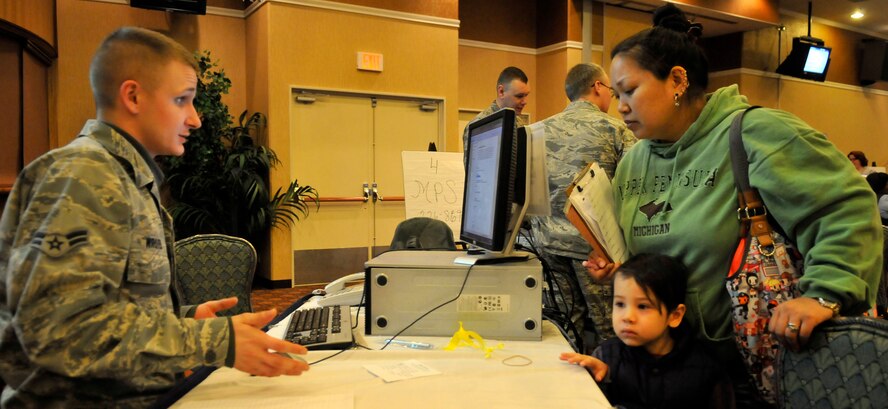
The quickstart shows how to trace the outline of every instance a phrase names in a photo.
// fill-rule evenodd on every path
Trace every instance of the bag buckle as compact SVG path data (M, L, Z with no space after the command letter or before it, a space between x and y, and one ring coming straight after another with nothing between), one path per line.
M738 220L744 221L756 216L767 216L767 211L765 206L761 206L759 207L746 207L737 209L738 216Z

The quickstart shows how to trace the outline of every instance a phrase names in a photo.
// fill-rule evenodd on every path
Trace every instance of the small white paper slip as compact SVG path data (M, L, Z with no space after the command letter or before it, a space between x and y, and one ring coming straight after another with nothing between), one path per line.
M387 382L391 382L440 374L441 372L427 366L416 360L409 360L403 362L374 365L366 365L363 367L371 373Z

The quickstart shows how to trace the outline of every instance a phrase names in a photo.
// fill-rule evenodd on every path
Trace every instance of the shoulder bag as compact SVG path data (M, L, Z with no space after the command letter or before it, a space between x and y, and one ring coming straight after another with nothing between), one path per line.
M758 390L766 401L776 404L776 382L775 365L781 347L778 340L772 337L768 329L770 311L780 303L799 296L797 284L803 269L803 258L793 245L771 225L768 219L768 212L757 190L750 186L748 173L749 163L742 141L742 119L745 113L759 107L755 106L740 113L733 120L730 131L730 152L733 172L738 189L738 217L741 223L740 238L727 277L726 286L732 300L734 332L738 348Z

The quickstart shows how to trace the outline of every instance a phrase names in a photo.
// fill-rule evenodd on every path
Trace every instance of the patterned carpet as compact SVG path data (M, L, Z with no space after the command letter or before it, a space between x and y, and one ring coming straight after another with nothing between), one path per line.
M253 311L262 311L267 309L276 308L279 313L288 307L295 301L317 288L323 288L323 286L300 286L300 287L277 289L267 289L259 288L253 289L251 295Z

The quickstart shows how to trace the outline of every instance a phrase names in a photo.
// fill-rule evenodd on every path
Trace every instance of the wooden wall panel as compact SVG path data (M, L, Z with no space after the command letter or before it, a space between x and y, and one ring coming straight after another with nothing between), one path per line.
M0 192L9 192L22 165L21 148L22 123L21 118L21 47L16 40L0 36L0 76L3 80L3 85L0 89L0 113L0 124L3 124L3 132L2 139L3 149L0 149Z
M671 1L688 12L692 12L694 7L682 7L683 4L713 10L746 18L768 22L774 24L779 23L779 14L778 10L779 0L678 0L676 1Z
M96 49L105 37L119 27L129 25L145 27L167 34L192 50L210 49L214 58L221 60L221 66L232 81L230 93L222 99L228 104L233 115L238 115L246 106L246 67L244 59L246 47L244 33L245 19L213 15L199 16L133 8L125 4L70 0L58 0L59 57L54 79L57 89L57 93L58 144L63 145L75 138L86 120L95 117L95 109L88 78L89 63Z
M337 2L389 10L444 18L455 19L459 18L458 13L460 0L430 0L414 1L392 0L332 0Z
M248 4L245 0L207 0L207 7L212 7L225 8L237 10L241 10L245 9Z
M34 34L52 46L56 46L55 17L56 10L55 5L55 0L0 0L0 20L5 20L18 26Z
M459 0L459 17L460 23L459 38L492 43L532 48L537 48L537 0Z
M537 12L536 25L537 25L535 45L537 48L563 42L568 40L568 11L569 7L568 0L544 0L537 3Z
M24 126L22 131L23 141L22 151L24 164L29 163L50 149L49 107L48 88L48 68L40 61L28 53L24 53L22 60L22 106L25 107L21 119Z

